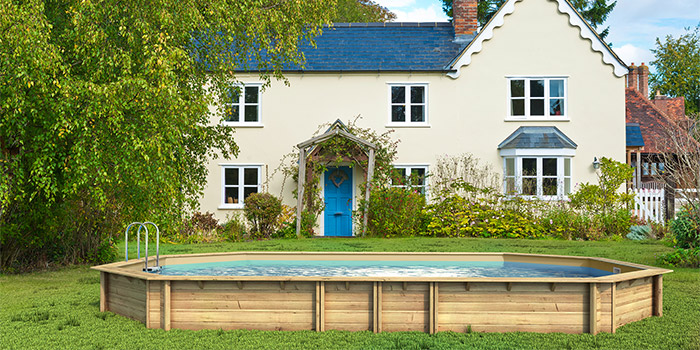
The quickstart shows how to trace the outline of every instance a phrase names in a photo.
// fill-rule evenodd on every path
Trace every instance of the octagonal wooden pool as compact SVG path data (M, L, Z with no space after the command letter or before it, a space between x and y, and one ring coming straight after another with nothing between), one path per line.
M600 258L508 253L386 253L308 252L233 252L226 253L161 256L160 262L164 269L178 265L238 261L272 260L313 262L342 261L368 261L487 262L509 264L542 264L607 271L605 275L597 277L474 277L418 276L401 273L390 276L361 276L335 275L303 276L238 276L226 275L198 276L166 275L143 272L144 259L115 263L92 267L101 272L100 310L113 312L142 322L149 328L212 329L311 330L421 331L426 332L450 331L509 332L513 331L583 333L613 332L621 325L662 314L662 276L670 270Z

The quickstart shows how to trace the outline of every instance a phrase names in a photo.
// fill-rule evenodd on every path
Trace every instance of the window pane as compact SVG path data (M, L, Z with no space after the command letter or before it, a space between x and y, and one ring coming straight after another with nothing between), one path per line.
M226 187L225 190L225 196L224 200L226 204L235 204L239 203L239 187L235 186L236 187Z
M523 80L511 80L510 84L511 90L511 97L525 97L525 81Z
M562 99L551 99L550 102L550 115L558 116L560 115L564 115L564 100Z
M422 122L425 120L424 115L424 106L420 105L418 106L411 106L411 122Z
M571 159L567 158L565 158L564 161L564 176L570 177L571 175Z
M522 171L522 175L525 176L536 176L537 172L537 167L536 163L537 159L535 158L523 158L522 163L523 168Z
M392 122L404 122L406 121L405 114L405 106L392 106Z
M533 99L529 102L531 102L530 111L530 115L544 116L544 99Z
M239 87L229 87L227 92L225 93L228 95L229 99L230 102L235 103L239 103L240 89Z
M405 103L405 87L399 86L393 86L392 88L391 86L392 99L392 103Z
M523 178L522 181L523 185L522 194L527 195L535 195L537 194L536 187L536 179L534 178Z
M394 186L398 186L405 185L406 176L405 173L406 169L404 168L394 168L392 172L392 176L391 178L393 187Z
M505 163L506 161L506 176L515 176L515 158L506 158Z
M515 178L506 178L506 194L514 194L516 193L515 184Z
M571 179L569 178L565 178L564 181L564 195L569 195L567 194L571 193Z
M543 181L543 195L548 196L556 196L557 194L557 179L555 178L543 178L542 183Z
M225 185L239 185L239 169L237 168L226 168L225 171Z
M232 122L238 122L239 120L239 106L235 104L230 104L226 105L225 121Z
M543 161L543 176L556 176L557 174L557 159L555 158L544 158Z
M411 103L424 103L425 101L424 97L425 93L425 87L421 86L417 86L415 87L411 87Z
M412 168L411 170L411 174L410 183L414 186L422 186L424 185L425 175L425 169L423 168Z
M562 80L551 80L550 83L550 97L564 97L564 81Z
M525 100L523 99L513 99L511 105L511 115L516 116L524 116L525 114Z
M258 106L254 105L248 105L244 107L245 114L244 119L247 122L257 122L258 120Z
M244 184L247 185L253 185L257 186L258 184L258 169L256 168L245 168L244 171Z
M244 199L248 197L249 195L253 193L257 193L258 191L257 187L244 187Z
M544 80L531 80L530 83L530 97L544 97Z
M246 87L245 90L245 103L258 103L258 92L259 88L257 87Z

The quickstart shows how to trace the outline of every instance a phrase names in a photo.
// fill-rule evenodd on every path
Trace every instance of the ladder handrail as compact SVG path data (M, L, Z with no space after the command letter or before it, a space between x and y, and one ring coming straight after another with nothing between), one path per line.
M128 233L130 228L134 225L139 225L139 227L143 226L143 223L139 222L133 222L127 226L125 233L125 258L127 262L128 260ZM137 233L137 259L140 259L140 229Z
M133 222L127 226L125 233L125 260L128 261L128 233L132 226L138 225L137 236L137 258L140 259L140 232L143 228L145 231L145 264L144 271L149 271L148 260L148 245L149 231L146 225L153 225L156 229L157 234L156 251L156 271L159 267L159 228L155 223L148 221L145 222Z
M154 223L149 221L144 221L146 222L143 222L144 227L149 224L153 225L156 229L157 236L156 241L156 246L157 244L156 251L156 267L160 266L159 263L159 230L158 226ZM148 237L146 237L146 255L148 252ZM148 234L148 229L146 232L147 236ZM146 262L147 260L147 254L146 256ZM148 268L148 266L145 267Z

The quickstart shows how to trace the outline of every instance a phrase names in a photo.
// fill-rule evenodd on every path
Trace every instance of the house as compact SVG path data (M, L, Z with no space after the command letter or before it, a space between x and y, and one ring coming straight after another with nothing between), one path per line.
M629 187L636 188L650 188L665 189L664 196L665 219L674 217L676 205L675 190L684 185L676 183L670 178L663 176L666 171L665 156L676 153L678 145L673 144L673 139L692 140L688 135L687 130L691 125L691 121L685 114L685 97L677 97L673 98L660 95L658 91L653 99L649 99L648 84L649 68L643 62L639 67L632 63L627 79L627 87L625 92L626 110L626 131L627 163L635 168L635 176Z
M380 131L395 130L393 137L400 140L395 166L407 174L429 174L439 155L471 153L501 172L504 192L549 199L564 199L580 182L598 182L593 160L606 157L625 162L625 87L628 68L597 35L566 0L508 0L485 26L479 30L476 17L477 0L454 0L454 23L402 23L338 24L326 29L317 40L317 48L303 47L307 62L305 68L289 67L284 73L289 83L275 82L263 91L256 71L238 71L238 79L244 84L242 97L231 101L231 113L223 123L236 129L236 140L241 152L236 159L210 161L208 183L201 201L201 210L213 212L220 220L243 207L247 194L265 190L282 197L285 204L296 206L293 194L296 183L276 172L282 158L298 144L310 138L321 124L362 116L360 126ZM335 216L320 215L317 232L322 235L349 236L356 232L347 214L356 207L360 184L365 174L360 168L330 168L321 180L322 196L337 196L340 190L347 200L343 208L333 208ZM329 183L332 176L352 185L338 186Z

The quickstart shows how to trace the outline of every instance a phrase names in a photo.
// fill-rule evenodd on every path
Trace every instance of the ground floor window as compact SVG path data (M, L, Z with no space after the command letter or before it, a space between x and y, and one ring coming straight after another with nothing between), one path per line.
M518 156L520 157L504 157L504 193L508 195L519 195L549 199L563 198L571 192L571 157L542 156L538 157Z
M222 165L222 208L243 208L246 199L250 194L260 192L261 166L227 165Z
M428 165L395 165L393 174L391 180L392 187L405 188L412 188L424 195L426 194L427 186Z

